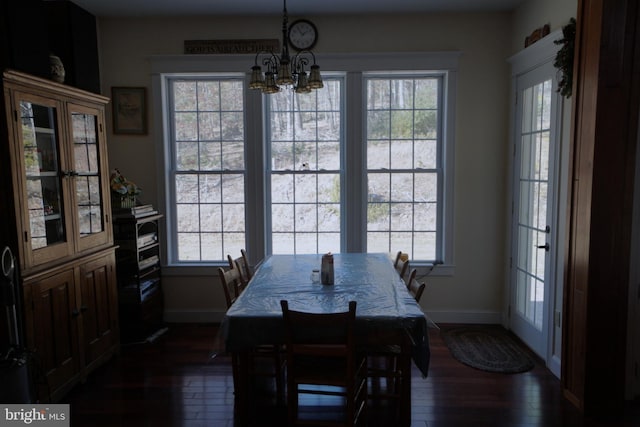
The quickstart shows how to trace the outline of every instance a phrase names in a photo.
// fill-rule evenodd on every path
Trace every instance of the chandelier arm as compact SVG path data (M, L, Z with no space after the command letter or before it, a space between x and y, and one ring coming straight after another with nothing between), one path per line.
M310 60L306 57L302 56L299 54L303 52L298 52L293 58L291 64L292 74L296 74L302 71L304 71L304 67L308 65Z

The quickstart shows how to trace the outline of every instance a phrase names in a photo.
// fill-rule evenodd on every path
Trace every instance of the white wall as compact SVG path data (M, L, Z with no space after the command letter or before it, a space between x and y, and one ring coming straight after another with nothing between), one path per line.
M499 322L503 305L504 271L506 261L505 236L508 226L504 207L506 202L506 175L509 110L509 70L506 59L512 52L512 17L510 13L486 13L482 14L451 14L362 16L305 16L315 22L320 32L316 51L321 66L323 52L462 51L458 80L455 161L455 275L448 277L430 277L422 304L436 321ZM185 18L99 19L102 85L104 94L109 95L111 86L146 86L150 103L158 101L151 98L149 60L150 55L182 54L184 40L195 39L276 38L280 36L280 16L264 18L257 17L233 18ZM211 269L204 269L192 275L167 276L164 281L167 320L215 320L225 311L224 298ZM146 136L125 136L108 134L110 168L118 167L125 175L143 188L142 200L159 206L156 189L156 145L162 139L153 133L155 117L149 117L151 133Z

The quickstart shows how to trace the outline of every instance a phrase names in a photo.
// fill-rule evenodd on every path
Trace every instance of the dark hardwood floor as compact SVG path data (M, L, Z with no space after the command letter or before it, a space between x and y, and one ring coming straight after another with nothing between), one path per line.
M233 381L228 357L209 358L217 331L217 325L169 325L169 331L153 342L123 346L121 354L90 375L86 383L79 385L60 403L70 403L72 426L203 426L221 427L234 426L233 401ZM503 426L519 427L588 426L601 427L640 426L640 411L634 406L621 415L598 420L583 418L575 408L562 398L559 381L538 360L534 369L523 374L499 374L483 372L466 366L453 359L436 329L430 329L432 357L429 377L425 379L414 366L412 382L412 427ZM285 426L283 411L266 402L256 402L252 412L253 426ZM369 412L370 426L396 426L383 407L374 406Z

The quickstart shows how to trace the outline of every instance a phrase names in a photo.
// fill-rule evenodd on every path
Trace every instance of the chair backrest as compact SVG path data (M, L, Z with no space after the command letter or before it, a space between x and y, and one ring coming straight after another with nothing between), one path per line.
M230 269L234 269L238 270L238 273L240 277L241 283L241 287L240 291L244 290L244 289L248 283L249 279L247 276L246 270L244 266L244 261L241 257L234 259L229 255L227 255L228 262Z
M394 268L397 268L397 266L399 262L401 259L402 255L402 251L398 251L396 257L394 261Z
M410 272L408 277L405 282L407 288L410 288L411 284L416 278L417 274L417 270L415 269L411 269L411 272Z
M426 286L425 282L419 283L414 277L409 284L409 291L416 301L419 303Z
M250 280L253 276L253 270L250 265L248 259L245 249L240 249L241 255L242 260L243 258L243 262L247 279Z
M356 301L349 301L348 312L326 313L312 313L290 310L286 300L282 300L281 304L285 328L285 337L286 347L290 357L303 356L346 357L352 360L355 348L354 331L356 308Z
M244 249L241 249L241 256L234 259L228 253L227 257L229 265L231 269L238 268L244 285L246 285L251 279L253 275L253 272L248 262L248 258Z
M404 261L400 259L396 264L395 268L398 273L402 279L403 280L405 280L406 275L410 268L409 260Z
M230 308L244 288L243 285L243 281L238 268L231 268L225 271L223 268L219 267L218 272L223 289L227 306L227 308Z

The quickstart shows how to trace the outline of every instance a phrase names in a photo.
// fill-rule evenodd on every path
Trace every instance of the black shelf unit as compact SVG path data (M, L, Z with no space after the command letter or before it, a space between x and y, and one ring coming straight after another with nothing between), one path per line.
M121 329L121 341L125 343L143 341L163 326L163 295L161 285L161 256L159 235L161 214L153 214L145 216L123 215L114 212L114 239L117 246L116 255L119 299L119 309Z

